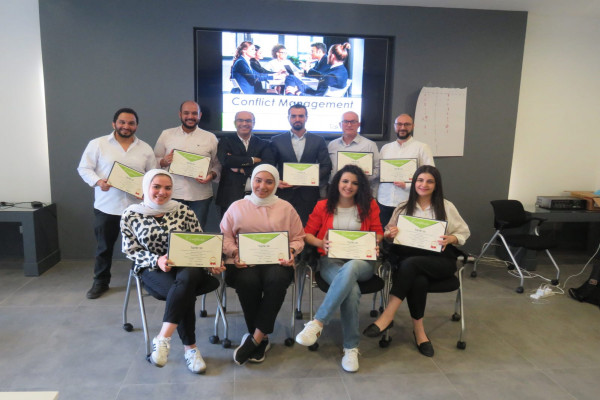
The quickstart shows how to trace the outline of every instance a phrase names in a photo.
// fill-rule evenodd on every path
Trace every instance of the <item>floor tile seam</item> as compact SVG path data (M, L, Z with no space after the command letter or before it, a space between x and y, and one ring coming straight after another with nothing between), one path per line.
M441 372L448 384L452 387L454 391L458 396L459 398L464 399L466 399L458 388L450 379L447 374L442 370L441 369L434 360L434 364L440 368Z
M568 389L558 382L551 377L547 372L549 370L538 369L543 375L547 377L550 381L556 385L562 390L569 396L573 398L574 400L578 400L577 399Z

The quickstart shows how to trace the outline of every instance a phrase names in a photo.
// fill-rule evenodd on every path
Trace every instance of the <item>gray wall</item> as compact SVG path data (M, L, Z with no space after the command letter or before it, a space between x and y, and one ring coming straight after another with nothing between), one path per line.
M140 115L139 137L153 146L161 131L178 124L177 108L182 100L194 97L193 27L247 30L315 31L330 34L388 35L395 37L394 73L392 83L392 115L407 111L413 113L420 88L426 86L468 88L465 148L464 157L437 158L436 163L443 175L446 197L455 203L473 232L466 248L474 252L491 234L492 213L489 200L507 197L514 140L527 13L514 12L269 1L200 1L172 0L168 2L144 0L40 0L40 19L46 95L52 200L58 204L61 252L65 258L90 258L95 248L92 225L93 190L81 181L76 171L81 154L90 139L110 133L112 113L121 106L132 106ZM212 217L207 229L216 229L216 218Z

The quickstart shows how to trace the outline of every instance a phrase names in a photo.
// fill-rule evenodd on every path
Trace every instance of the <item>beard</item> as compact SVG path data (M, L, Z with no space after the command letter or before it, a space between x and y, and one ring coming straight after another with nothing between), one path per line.
M116 129L115 131L118 136L125 139L129 138L135 134L135 130L127 130L122 128L120 129Z
M302 122L296 122L292 124L292 128L295 130L300 130L304 128L305 124Z
M182 119L181 121L184 126L189 129L193 129L197 127L199 122L199 120L194 120L188 119L186 120Z
M397 138L401 140L404 140L408 138L412 135L412 131L409 132L408 130L401 130L395 133L397 133Z

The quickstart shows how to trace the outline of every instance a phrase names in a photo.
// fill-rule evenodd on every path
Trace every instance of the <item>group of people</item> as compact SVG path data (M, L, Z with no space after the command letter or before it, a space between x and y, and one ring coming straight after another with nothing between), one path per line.
M277 94L324 96L329 88L344 89L348 82L348 71L344 64L348 56L348 51L351 47L350 43L334 44L327 50L325 44L319 42L311 44L311 63L305 63L303 70L291 62L287 57L287 51L284 45L280 44L275 45L272 50L272 59L263 66L260 62L263 57L261 48L249 41L243 41L236 50L231 69L230 78L238 84L231 93L256 94L272 93ZM265 89L262 82L276 81L280 82L271 89ZM310 85L302 78L308 78L316 81L316 85Z
M211 274L225 273L225 281L237 292L248 330L233 354L234 363L262 362L271 346L269 339L288 287L293 280L295 264L305 255L304 245L317 247L321 277L331 286L315 316L296 337L297 343L307 346L314 344L339 308L343 335L342 369L353 373L359 369L359 282L371 279L375 262L328 257L330 229L375 231L378 243L383 239L391 243L398 232L397 221L400 214L448 221L447 233L438 239L443 252L437 253L394 244L391 250L400 257L393 274L390 302L378 319L363 330L365 336L378 337L391 327L396 310L406 299L412 319L415 343L419 353L431 357L435 352L425 331L423 320L429 280L444 279L456 273L456 253L453 246L464 244L469 235L469 229L453 204L444 198L441 177L428 146L412 138L413 120L408 114L399 114L394 123L397 138L379 151L375 143L359 134L360 120L355 112L343 113L340 124L343 135L327 144L323 138L306 130L308 114L305 105L293 104L288 111L290 130L275 136L269 141L256 137L252 132L255 122L253 113L242 111L235 115L236 134L217 139L215 135L198 127L202 112L196 102L187 101L181 104L179 114L181 125L162 132L154 149L135 136L139 120L135 111L128 108L118 109L113 118L113 132L91 141L84 152L78 170L83 180L95 189L94 215L97 247L93 287L86 293L89 299L98 298L109 289L112 253L118 234L122 232L122 250L141 274L144 285L153 296L166 301L162 328L154 340L149 361L161 368L167 362L171 337L176 330L184 346L187 366L194 373L204 373L206 365L196 345L194 308L197 295L216 289L219 283ZM219 182L215 201L221 216L224 262L213 268L188 268L177 266L167 257L168 235L174 231L197 232L205 227L213 192L212 181ZM239 256L238 233L287 231L289 236L289 258L280 259L279 264L247 265ZM107 179L114 161L144 172L142 201L109 185ZM209 172L203 177L192 178L169 174L167 170L173 159L174 148L210 158ZM410 182L378 183L379 159L417 158L419 166ZM283 164L289 162L318 163L321 187L291 185L283 179ZM356 164L337 167L337 151L373 152L374 168L368 177Z

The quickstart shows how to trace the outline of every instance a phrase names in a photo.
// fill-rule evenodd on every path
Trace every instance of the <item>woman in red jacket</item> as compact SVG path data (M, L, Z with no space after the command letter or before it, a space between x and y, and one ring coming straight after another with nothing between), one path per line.
M342 361L342 367L349 372L358 371L358 346L360 337L358 315L359 302L361 294L357 281L366 281L372 277L374 269L373 261L329 258L327 255L330 241L325 238L329 229L376 231L378 244L384 235L379 218L379 208L372 196L367 178L359 167L352 165L346 165L335 174L330 185L327 199L318 202L309 218L305 230L305 242L316 247L321 255L320 266L321 277L331 285L313 320L307 323L302 331L295 338L299 344L307 346L314 344L320 335L324 325L328 323L338 308L340 309L343 334L344 355Z

